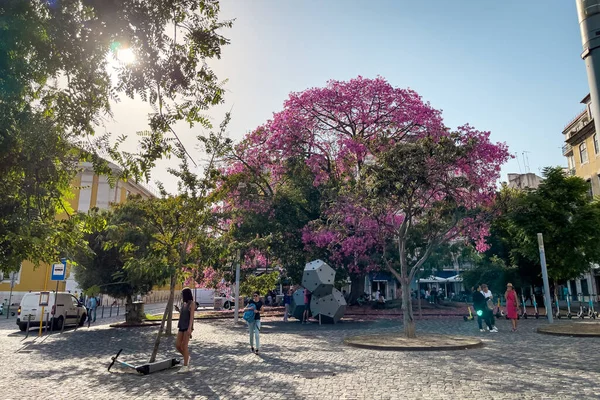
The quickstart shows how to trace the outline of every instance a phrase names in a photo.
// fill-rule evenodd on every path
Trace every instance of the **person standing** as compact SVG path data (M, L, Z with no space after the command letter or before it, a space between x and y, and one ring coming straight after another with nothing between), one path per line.
M486 301L486 307L484 316L488 319L489 324L487 325L491 326L490 332L499 332L495 325L495 321L493 311L494 307L493 302L493 295L486 284L481 284L481 292L484 296Z
M260 347L260 339L261 319L261 315L260 313L263 306L263 303L258 292L253 293L253 299L249 301L248 306L243 310L246 311L253 310L255 315L254 316L254 320L248 322L249 332L249 338L252 352L258 355ZM256 339L256 348L254 347L255 343Z
M304 293L304 297L305 309L303 315L302 323L304 324L308 324L308 320L310 316L310 304L312 295L310 291L309 290L305 288Z
M90 296L88 299L86 306L88 309L88 319L92 322L96 322L97 310L97 304L98 306L97 298L94 296Z
M283 300L285 309L284 313L284 317L283 321L286 322L288 322L288 317L291 305L291 301L292 297L291 296L292 294L290 289L284 296Z
M475 313L477 316L477 321L480 332L484 332L482 321L485 321L488 328L488 330L492 331L492 326L490 323L488 318L485 318L487 306L486 304L486 300L484 296L481 292L481 288L479 286L476 288L472 288L473 296L473 306Z
M507 314L507 319L510 319L512 323L512 330L514 333L517 329L518 309L518 305L516 293L513 288L512 282L507 284L507 289L505 293L506 306Z
M180 312L178 324L178 333L176 341L176 348L182 355L185 363L179 372L190 372L190 355L188 345L192 336L195 308L195 304L192 293L191 288L184 288L181 293L182 300L183 304L180 308Z

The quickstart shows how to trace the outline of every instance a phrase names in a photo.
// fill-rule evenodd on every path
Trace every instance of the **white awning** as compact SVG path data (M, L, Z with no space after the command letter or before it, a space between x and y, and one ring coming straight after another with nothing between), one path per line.
M445 283L448 281L445 279L440 277L432 276L428 277L430 278L423 278L418 280L418 283Z
M448 283L461 282L463 281L462 277L460 275L457 275L447 278L447 281Z

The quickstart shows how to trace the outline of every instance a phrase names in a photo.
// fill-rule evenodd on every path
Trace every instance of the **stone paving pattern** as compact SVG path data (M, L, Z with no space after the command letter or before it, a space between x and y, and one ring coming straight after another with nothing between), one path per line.
M418 321L418 330L422 332L459 334L484 338L485 346L479 349L435 352L398 352L366 350L345 346L342 342L346 336L373 333L390 333L402 329L398 320L343 322L336 325L302 325L298 322L263 321L261 356L250 354L245 328L234 326L231 320L198 321L190 346L194 371L189 374L177 374L175 369L141 377L131 370L115 367L114 372L107 372L108 361L120 348L124 349L120 359L137 364L148 360L157 328L110 329L104 320L100 325L40 338L32 331L28 340L16 328L13 318L4 321L0 316L0 398L122 399L363 399L600 399L600 339L551 336L534 333L535 329L548 322L541 320L521 321L519 332L509 332L509 320L498 321L499 334L479 333L474 322L465 322L459 317ZM165 358L175 356L173 337L162 341L160 355Z

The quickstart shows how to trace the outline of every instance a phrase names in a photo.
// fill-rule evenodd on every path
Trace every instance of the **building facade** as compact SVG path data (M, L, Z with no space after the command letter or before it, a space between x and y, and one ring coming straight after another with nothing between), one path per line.
M563 155L567 158L568 170L569 175L580 177L588 182L590 196L600 196L600 148L598 135L595 128L591 110L591 98L588 94L581 102L585 107L574 119L567 124L562 133L564 138ZM599 295L600 281L600 268L596 265L590 268L590 272L583 275L577 280L569 281L567 285L570 294L574 299L580 294L584 296Z
M516 173L508 173L508 187L514 189L537 189L543 180L544 179L533 173L518 174Z
M92 163L81 163L81 170L74 179L72 184L74 196L70 201L72 208L79 212L86 212L95 207L102 209L107 209L113 204L119 204L125 202L130 195L139 195L145 198L156 197L155 191L143 185L133 182L117 181L113 187L109 184L107 176L100 176L94 173ZM0 301L7 303L11 293L11 281L13 285L12 291L11 304L18 304L24 294L30 291L56 290L56 283L50 280L51 267L45 263L36 267L33 263L26 261L22 263L20 270L13 275L15 276L0 273ZM69 291L73 293L80 291L75 281L74 276L68 267L67 272L67 281L59 282L58 291ZM118 170L117 166L109 163L110 167L114 170Z

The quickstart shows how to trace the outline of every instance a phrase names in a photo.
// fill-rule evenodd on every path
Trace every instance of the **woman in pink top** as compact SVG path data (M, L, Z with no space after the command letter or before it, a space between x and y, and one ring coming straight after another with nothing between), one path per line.
M506 306L507 314L507 318L512 321L512 330L513 332L517 330L518 308L517 297L515 292L511 283L507 283L507 290L505 294Z

